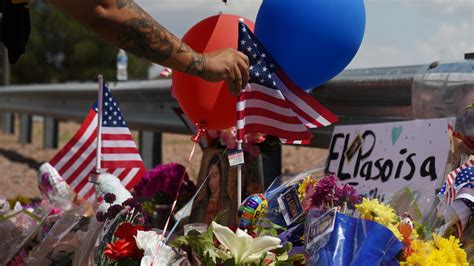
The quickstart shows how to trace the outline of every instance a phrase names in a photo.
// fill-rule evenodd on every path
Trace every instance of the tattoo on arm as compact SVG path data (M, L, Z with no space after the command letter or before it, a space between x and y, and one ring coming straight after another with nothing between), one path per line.
M132 0L116 0L118 9L128 8L136 12L138 16L127 20L123 22L118 31L118 41L121 46L128 51L138 56L143 57L158 63L168 60L174 52L174 44L179 42L179 46L176 51L177 54L183 54L187 53L191 54L191 60L186 69L187 73L194 75L202 76L205 70L205 59L204 55L194 52L187 44L180 40L158 23L139 6Z
M203 76L205 69L205 58L203 54L199 54L193 51L192 52L192 59L186 70L186 73L188 73L192 75L201 76Z
M116 0L117 5L118 9L121 9L125 7L131 8L132 4L133 4L133 0Z
M154 61L158 63L165 61L170 58L173 50L173 42L168 32L159 24L147 18L133 18L124 22L121 26L118 32L118 39L123 48L134 54Z

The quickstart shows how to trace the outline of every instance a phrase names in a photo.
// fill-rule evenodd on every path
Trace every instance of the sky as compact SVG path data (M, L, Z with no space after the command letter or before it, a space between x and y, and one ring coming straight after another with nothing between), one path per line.
M366 26L364 38L361 47L347 68L361 68L391 66L423 64L430 63L434 61L446 61L463 59L465 53L474 51L474 0L365 0L366 16ZM231 0L225 5L219 0L135 0L164 26L180 37L193 25L206 17L214 15L220 12L242 16L254 21L262 0ZM151 72L157 72L163 68L155 66ZM319 1L333 1L331 0L315 0ZM291 0L280 0L285 1L291 2Z

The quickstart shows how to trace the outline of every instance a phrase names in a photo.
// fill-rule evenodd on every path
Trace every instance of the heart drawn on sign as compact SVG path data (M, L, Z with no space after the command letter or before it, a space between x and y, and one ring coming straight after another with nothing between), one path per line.
M392 145L396 145L395 144L399 138L402 132L402 126L398 126L400 127L396 127L392 128L391 136L392 138Z

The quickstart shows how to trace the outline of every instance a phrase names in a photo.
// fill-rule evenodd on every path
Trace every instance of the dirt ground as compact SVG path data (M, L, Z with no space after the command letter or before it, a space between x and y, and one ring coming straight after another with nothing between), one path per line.
M17 196L37 197L41 196L37 187L36 175L36 171L41 163L49 160L54 156L57 151L56 149L42 149L42 143L43 135L41 122L36 121L33 126L33 138L31 144L24 145L18 144L18 127L14 135L0 134L0 196L4 196L10 198ZM163 134L163 163L178 162L186 166L188 172L193 179L197 178L202 153L198 147L191 163L187 163L189 154L193 146L190 136L170 134ZM289 174L296 173L310 168L327 155L327 150L289 146L283 146L283 173ZM64 122L59 125L60 130L59 145L61 147L70 139L79 127L78 123ZM138 132L133 132L134 136L138 136Z

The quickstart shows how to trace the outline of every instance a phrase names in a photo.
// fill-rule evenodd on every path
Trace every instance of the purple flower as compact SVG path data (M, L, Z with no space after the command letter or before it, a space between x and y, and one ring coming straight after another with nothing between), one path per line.
M355 188L349 185L345 184L341 186L338 186L337 183L338 178L334 175L330 175L325 177L317 182L316 186L308 186L307 189L306 196L303 200L303 206L305 211L307 211L314 208L322 210L323 209L329 209L335 207L343 208L347 203L347 207L352 208L360 202L360 196L355 189Z
M345 202L346 202L349 208L354 208L354 205L360 203L361 197L357 192L355 188L347 184L344 184L344 185L338 188L337 191L337 198L340 200L339 205L343 206Z
M107 217L106 216L103 212L99 211L96 213L96 217L97 221L102 222L104 222L105 221Z
M104 200L104 201L110 204L113 204L111 203L115 202L116 199L116 195L112 193L107 193L106 195L105 193Z
M315 190L311 197L311 203L313 207L320 208L324 205L330 205L329 208L331 208L337 201L336 189L337 187L337 179L335 175L331 175L323 178L324 179L319 180L315 188Z
M138 212L142 212L143 210L143 209L140 203L133 198L130 198L126 200L122 203L123 208L124 207L130 207L132 209L136 210Z
M107 211L107 218L112 219L113 219L122 211L123 207L120 205L116 204L111 206L110 206Z
M53 186L51 184L49 179L49 175L48 173L44 173L41 177L41 186L44 191L45 192L47 193L52 191L53 190Z
M171 204L178 191L181 180L183 178L183 184L181 188L181 194L194 194L195 190L195 185L189 178L184 166L176 163L159 165L146 173L138 184L134 188L137 198L142 199L154 199L156 204Z

